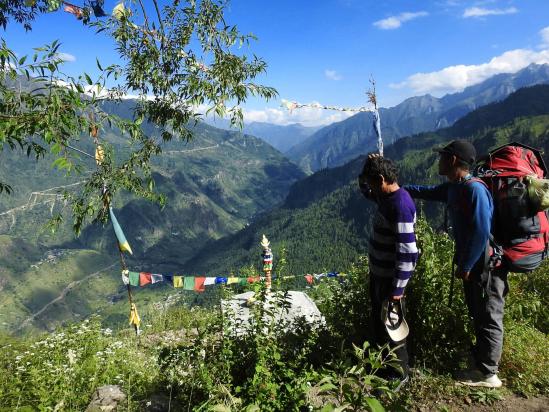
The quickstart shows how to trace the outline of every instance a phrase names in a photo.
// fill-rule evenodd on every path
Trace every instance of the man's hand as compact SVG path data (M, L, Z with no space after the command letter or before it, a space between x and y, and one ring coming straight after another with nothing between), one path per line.
M394 302L396 302L400 301L403 296L404 295L400 295L396 296L391 296L390 300Z
M368 155L368 160L371 160L375 158L382 157L379 153L371 153L369 154Z
M463 279L465 281L469 281L470 273L470 271L465 271L458 269L456 272L456 277Z

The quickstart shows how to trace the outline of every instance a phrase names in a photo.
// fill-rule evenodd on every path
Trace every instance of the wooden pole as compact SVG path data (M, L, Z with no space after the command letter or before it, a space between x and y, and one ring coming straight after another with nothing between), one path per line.
M272 278L271 278L273 263L273 257L272 252L270 247L270 243L266 236L263 234L261 245L263 249L262 257L263 259L263 269L265 276L267 291L270 292L272 283Z

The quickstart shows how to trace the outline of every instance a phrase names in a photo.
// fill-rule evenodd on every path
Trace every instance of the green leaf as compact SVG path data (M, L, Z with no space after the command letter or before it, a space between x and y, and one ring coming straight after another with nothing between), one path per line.
M211 410L214 412L231 412L231 409L225 405L219 404L218 405L214 405Z
M368 410L372 412L385 412L385 409L377 399L372 397L369 397L365 399L368 407Z

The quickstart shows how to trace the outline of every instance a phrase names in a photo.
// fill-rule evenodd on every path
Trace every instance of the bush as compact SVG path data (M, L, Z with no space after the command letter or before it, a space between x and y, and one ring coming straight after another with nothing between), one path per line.
M143 392L155 379L158 369L154 360L137 350L135 342L130 339L119 339L113 336L110 329L101 329L99 319L93 318L43 337L33 342L13 341L2 344L0 355L0 394L1 404L10 410L27 407L33 410L84 410L96 388L109 384L118 384L131 396L143 396Z
M459 362L464 358L463 353L469 349L471 343L472 335L469 331L470 326L467 309L464 303L461 279L452 279L453 242L445 233L437 233L421 218L416 227L420 257L415 273L407 288L407 320L410 326L409 350L417 365L441 372L447 372L458 367ZM452 294L452 301L450 306L450 294Z
M549 354L547 350L547 335L528 324L513 323L507 327L504 344L504 349L500 368L502 376L506 379L505 385L510 389L521 394L527 395L540 393L545 395L549 394L549 374L547 373L549 365Z

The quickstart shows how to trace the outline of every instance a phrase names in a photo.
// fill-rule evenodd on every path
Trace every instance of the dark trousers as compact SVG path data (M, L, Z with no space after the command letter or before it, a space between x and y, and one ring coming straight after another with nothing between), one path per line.
M473 347L472 354L478 369L485 374L497 374L503 346L503 322L505 298L508 291L508 284L507 280L508 270L504 268L497 268L488 276L482 274L482 265L478 264L471 273L471 280L463 282L465 299L468 309L469 315L472 319L477 343Z
M381 319L382 303L391 296L394 287L392 278L385 278L376 276L371 273L370 278L371 319L372 331L372 344L382 346L388 343L393 350L398 359L398 363L401 369L402 376L407 376L409 369L409 360L406 345L406 339L396 343L391 340Z

